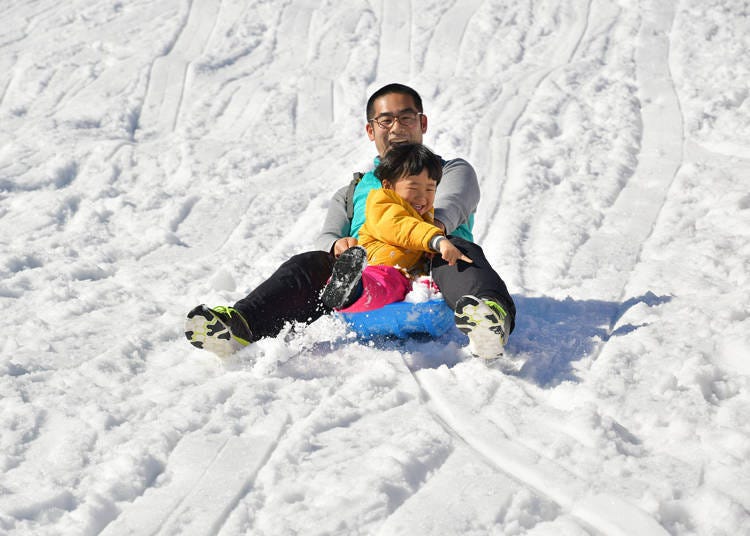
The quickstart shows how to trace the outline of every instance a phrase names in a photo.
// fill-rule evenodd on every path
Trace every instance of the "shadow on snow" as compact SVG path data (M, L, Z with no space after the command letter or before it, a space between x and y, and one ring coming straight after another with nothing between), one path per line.
M615 328L620 318L632 307L642 303L651 307L671 301L669 296L658 296L650 292L642 296L620 303L597 300L576 300L569 298L562 300L544 297L513 296L517 309L517 324L507 347L508 354L522 357L527 360L516 374L541 386L552 386L564 381L579 381L573 372L572 363L591 355L605 342L614 337L625 335L643 326L641 325L624 324Z
M603 344L612 338L625 335L639 329L642 325L625 324L617 325L622 316L635 305L642 304L651 307L669 302L672 298L648 293L621 303L599 300L576 300L569 298L562 300L546 297L513 296L517 310L516 325L506 348L506 356L522 364L518 370L502 370L506 374L522 378L543 387L550 387L565 381L580 381L574 372L573 363L597 353ZM466 349L469 338L454 328L436 340L429 336L415 336L405 339L378 337L357 343L401 353L411 370L437 368L444 365L450 368L470 358ZM315 356L323 356L353 343L350 337L339 337L332 340L318 341L310 345L304 344L294 355L304 353Z
M517 309L516 326L506 348L506 356L524 362L519 370L505 373L525 379L543 387L550 387L565 381L577 381L572 364L594 354L608 339L625 335L638 329L641 325L624 324L615 328L619 320L631 307L642 303L650 307L671 301L669 296L657 296L649 291L644 295L621 303L598 300L576 300L569 298L562 300L544 297L513 296ZM444 365L451 367L466 359L458 349L467 344L468 339L455 329L433 342L428 339L408 339L404 341L379 341L378 346L397 349L411 353L410 366L413 370L438 367Z

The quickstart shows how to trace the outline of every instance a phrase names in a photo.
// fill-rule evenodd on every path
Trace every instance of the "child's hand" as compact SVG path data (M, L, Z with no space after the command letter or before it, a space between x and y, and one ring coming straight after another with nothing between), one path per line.
M451 266L455 265L458 260L462 260L468 263L474 263L471 259L466 256L447 239L439 241L439 247L442 258Z

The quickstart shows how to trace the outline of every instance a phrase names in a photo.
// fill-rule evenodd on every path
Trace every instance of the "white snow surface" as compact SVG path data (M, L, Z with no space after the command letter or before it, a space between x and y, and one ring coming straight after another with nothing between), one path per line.
M307 0L5 0L0 6L0 299L4 316L0 347L0 533L11 535L334 535L750 535L750 8L744 0L456 0L326 2ZM357 342L341 322L329 317L250 346L226 363L187 344L182 333L185 313L197 304L233 304L291 255L311 249L332 193L371 161L375 150L364 134L364 104L372 90L397 80L421 91L430 125L424 142L446 158L464 157L476 167L482 190L475 236L517 300L518 320L506 351L518 366L502 370L470 358L461 335L373 344Z

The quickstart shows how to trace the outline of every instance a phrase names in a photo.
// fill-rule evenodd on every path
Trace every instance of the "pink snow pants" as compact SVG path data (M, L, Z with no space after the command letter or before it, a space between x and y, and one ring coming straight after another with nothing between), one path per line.
M348 313L368 311L380 308L387 304L402 300L411 289L411 280L404 275L400 270L388 265L367 265L362 274L363 291L361 296L350 306L339 311Z

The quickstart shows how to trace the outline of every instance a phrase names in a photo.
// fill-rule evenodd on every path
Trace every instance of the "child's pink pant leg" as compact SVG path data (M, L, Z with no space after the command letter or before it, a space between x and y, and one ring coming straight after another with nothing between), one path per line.
M397 301L402 301L411 288L411 281L400 271L392 266L380 265L368 265L364 270L362 276L363 292L359 299L350 306L339 311L346 312L359 312L373 310Z

